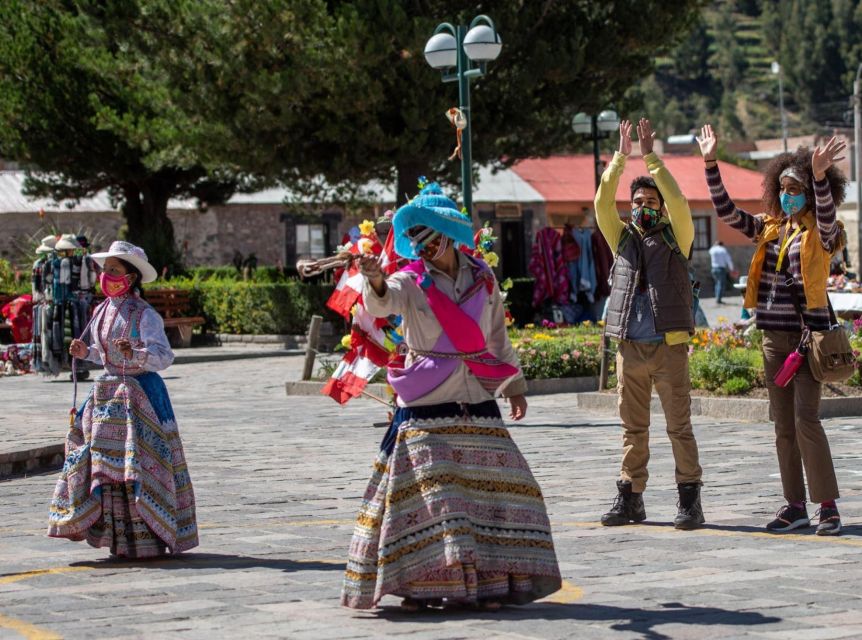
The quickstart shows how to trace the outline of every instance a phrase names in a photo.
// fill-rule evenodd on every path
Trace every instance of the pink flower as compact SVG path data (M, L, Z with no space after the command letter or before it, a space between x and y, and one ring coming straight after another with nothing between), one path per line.
M572 352L572 356L576 358L580 358L581 356L581 351L579 350L573 350Z
M529 355L534 356L538 353L537 352L535 349L530 349L529 351Z
M571 358L570 357L568 353L564 353L560 356L563 361L567 361Z

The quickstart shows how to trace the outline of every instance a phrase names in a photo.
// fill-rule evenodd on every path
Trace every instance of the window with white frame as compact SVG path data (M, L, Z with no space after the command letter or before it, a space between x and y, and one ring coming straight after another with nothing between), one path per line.
M296 255L297 259L304 258L316 259L326 257L326 226L323 224L296 224Z

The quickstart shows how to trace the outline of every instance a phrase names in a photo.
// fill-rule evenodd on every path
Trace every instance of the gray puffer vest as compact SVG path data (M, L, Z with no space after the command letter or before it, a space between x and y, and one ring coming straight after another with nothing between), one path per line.
M668 222L662 221L644 235L630 224L623 233L610 276L611 289L606 320L606 335L618 339L625 339L635 294L642 285L648 290L655 321L656 332L662 334L673 331L694 332L692 287L685 256L691 251L680 254Z

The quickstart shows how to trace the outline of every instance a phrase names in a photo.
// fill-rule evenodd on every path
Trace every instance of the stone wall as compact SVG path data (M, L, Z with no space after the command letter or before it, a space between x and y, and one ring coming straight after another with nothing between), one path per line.
M329 251L333 251L347 231L365 218L376 219L378 212L370 211L365 215L345 215L342 211L334 209L319 215L295 216L280 204L233 204L209 207L205 212L194 209L169 211L177 244L186 266L210 266L231 264L236 251L245 257L254 252L260 265L290 264L297 258L292 244L294 224L309 220L326 225ZM65 233L86 232L94 241L93 250L105 249L116 238L124 221L118 212L88 212L64 211L47 214L43 221L36 212L0 213L0 258L21 262L21 256L15 255L14 244L28 236L43 236L55 229ZM524 209L525 224L523 242L525 268L536 231L545 223L544 207L539 205ZM497 222L491 214L478 217Z
M12 213L0 213L0 258L16 262L23 256L16 255L15 244L28 237L49 235L54 227L64 233L85 233L97 239L101 238L105 246L116 238L123 221L118 212L83 212L68 211L59 213L47 213L43 220L34 212Z
M177 244L188 266L230 264L237 250L245 256L255 252L260 265L274 265L285 258L285 223L282 217L285 209L282 205L235 205L211 207L207 211L183 210L168 212L174 227ZM0 214L0 257L15 261L21 258L15 252L16 240L21 240L28 236L49 234L52 228L71 233L85 232L95 239L93 250L104 249L116 238L124 221L118 212L70 212L48 213L42 221L34 212Z
M256 205L233 205L213 206L202 212L196 210L172 211L168 214L173 222L176 239L186 264L190 266L231 264L235 251L245 256L254 252L260 265L274 265L285 260L285 223L283 219L284 206L276 204Z

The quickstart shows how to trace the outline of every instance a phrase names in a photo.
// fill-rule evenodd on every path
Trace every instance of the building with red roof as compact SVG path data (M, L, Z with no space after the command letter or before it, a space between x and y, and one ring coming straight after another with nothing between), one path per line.
M544 215L539 226L562 228L565 224L594 226L594 206L595 186L592 155L585 154L528 159L515 163L513 170L544 198ZM705 286L710 282L708 249L716 241L722 241L732 254L735 266L744 273L753 252L753 245L745 236L718 221L714 212L705 178L702 158L698 155L664 155L660 156L689 202L696 230L692 262ZM739 207L753 213L761 211L762 173L720 161L722 176L729 193ZM637 176L649 174L640 156L633 155L628 159L617 193L617 205L623 218L627 218L630 207L630 184ZM610 156L602 156L605 164L610 161Z

